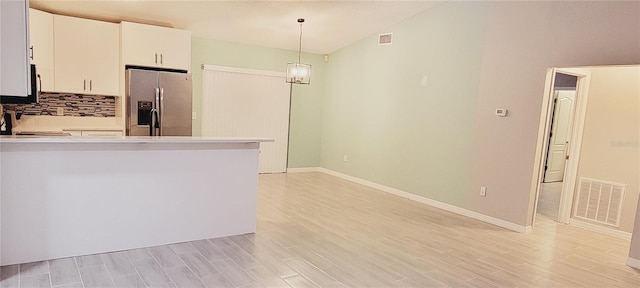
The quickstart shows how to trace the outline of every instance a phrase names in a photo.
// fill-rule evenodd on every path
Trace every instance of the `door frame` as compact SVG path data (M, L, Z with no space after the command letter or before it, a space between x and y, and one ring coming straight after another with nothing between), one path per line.
M591 74L590 70L579 68L547 68L547 70L538 134L532 181L532 189L531 193L536 196L533 208L532 225L535 225L539 195L540 184L544 176L544 166L549 147L549 141L550 123L552 115L555 80L556 73L561 73L578 77L576 88L576 97L572 122L571 140L569 144L568 151L569 158L566 162L557 221L566 224L570 223L570 219L574 195L577 173L582 142L582 137L585 121L589 87Z

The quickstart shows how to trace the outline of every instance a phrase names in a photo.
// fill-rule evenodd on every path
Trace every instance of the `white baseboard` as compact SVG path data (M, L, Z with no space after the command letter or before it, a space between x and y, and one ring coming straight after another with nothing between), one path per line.
M626 265L627 265L633 268L640 269L640 260L628 257L626 261Z
M627 232L619 230L616 230L586 222L574 219L570 219L570 225L582 228L603 234L619 238L626 240L631 240L632 233Z
M403 191L366 180L348 175L321 167L313 167L313 172L321 172L363 185L389 193L418 202L454 213L492 224L503 228L521 233L527 233L531 232L532 228L531 226L524 226L482 214L449 204L430 199L425 197Z
M316 172L321 172L320 169L322 168L318 167L302 167L300 168L287 168L287 173L299 173Z

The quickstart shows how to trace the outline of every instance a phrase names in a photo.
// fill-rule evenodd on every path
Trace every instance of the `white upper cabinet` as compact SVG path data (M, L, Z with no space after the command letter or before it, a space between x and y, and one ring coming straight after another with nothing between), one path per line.
M120 36L119 25L112 23L88 20L88 57L87 76L90 81L91 94L112 95L119 95L120 91L119 87L120 83Z
M191 31L183 30L141 24L126 22L121 22L122 56L123 65L130 65L190 70L191 38Z
M28 1L3 1L0 1L0 41L1 45L0 54L0 96L8 96L27 97L31 92L30 71L29 69L30 61L28 53L29 42L28 35Z
M54 39L55 75L55 92L81 93L87 93L87 77L86 72L88 64L87 41L87 27L85 19L54 15L54 31L55 35Z
M162 67L186 70L190 70L191 64L191 32L189 31L174 29L168 29L162 28L162 35L163 51L161 51L161 65Z
M54 35L53 26L53 14L33 9L29 9L29 14L30 46L30 51L31 63L36 65L37 74L41 76L37 79L38 83L38 88L42 91L54 91L54 44L53 39Z
M55 92L61 92L106 95L119 95L119 53L120 41L118 24L58 15L54 15L54 43L55 73Z

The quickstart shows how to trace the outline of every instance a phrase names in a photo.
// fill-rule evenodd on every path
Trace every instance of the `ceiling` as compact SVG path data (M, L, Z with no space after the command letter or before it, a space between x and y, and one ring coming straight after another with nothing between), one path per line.
M306 19L303 28L302 50L309 53L328 54L375 33L384 33L391 26L437 5L443 1L416 0L412 1L343 1L246 1L240 0L224 1L202 0L196 1L174 0L121 0L117 1L93 0L30 0L30 7L58 14L115 22L126 21L150 24L191 30L193 35L218 40L292 50L298 50L298 44L300 29L297 19L301 17Z

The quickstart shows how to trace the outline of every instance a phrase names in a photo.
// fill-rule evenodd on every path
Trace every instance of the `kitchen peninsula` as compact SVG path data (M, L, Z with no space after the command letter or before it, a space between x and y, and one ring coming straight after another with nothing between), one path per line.
M0 224L0 265L4 265L130 249L255 232L259 152L260 142L273 142L269 139L229 139L194 137L122 137L100 138L74 137L31 137L5 136L0 139Z

